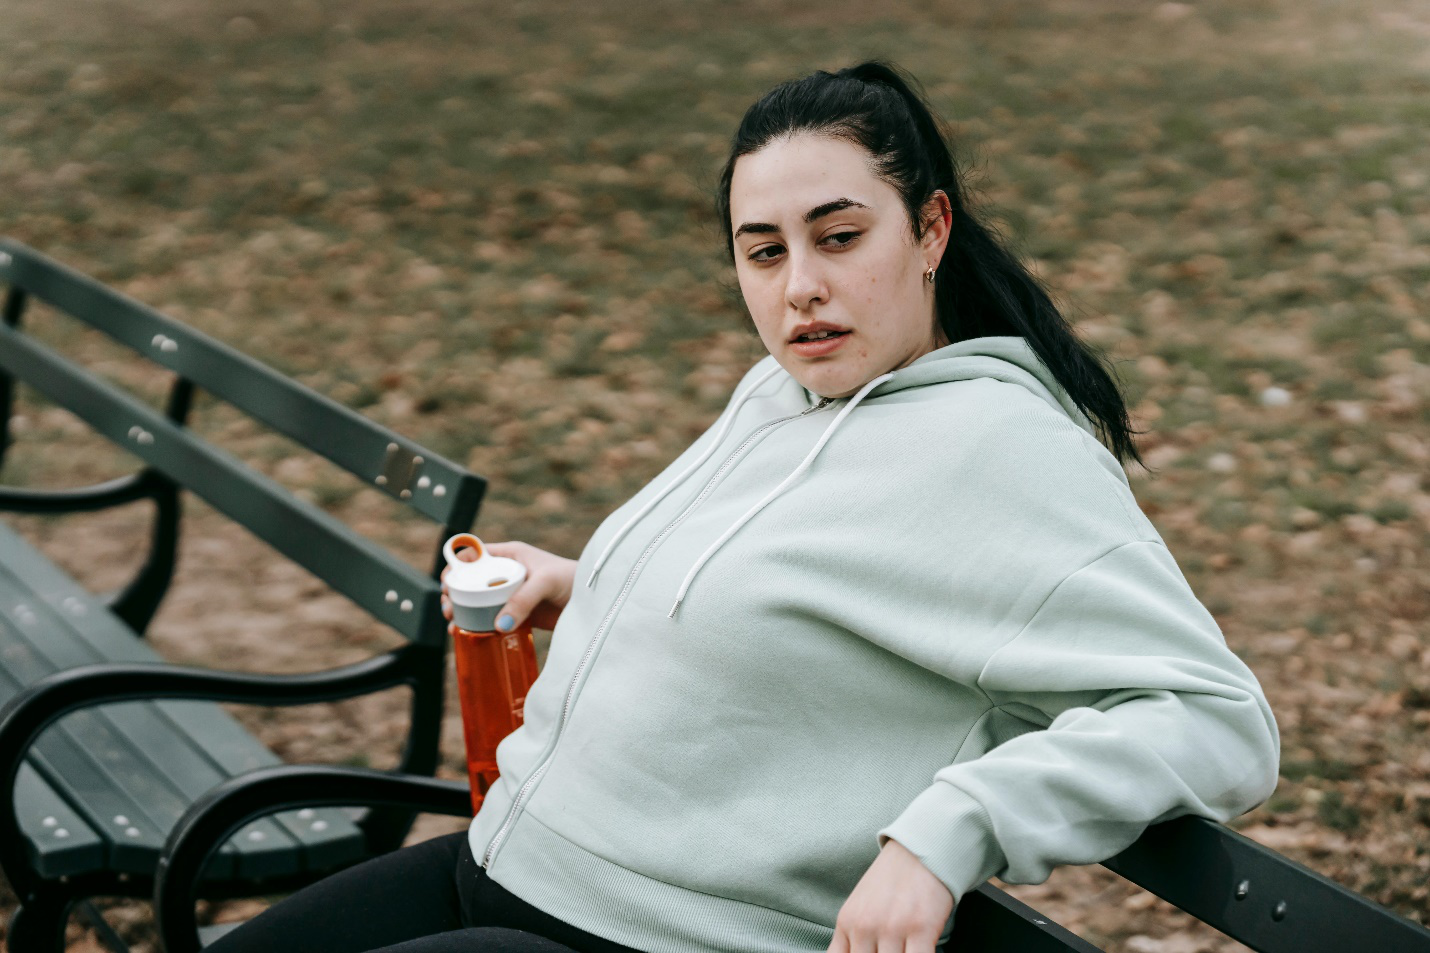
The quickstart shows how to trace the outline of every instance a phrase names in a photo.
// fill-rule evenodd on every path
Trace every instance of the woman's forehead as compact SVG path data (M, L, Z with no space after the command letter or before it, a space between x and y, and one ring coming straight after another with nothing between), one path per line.
M792 224L813 208L844 198L876 212L898 198L892 188L872 172L869 152L843 139L806 133L775 139L757 151L740 157L735 164L731 177L730 205L732 221L737 226L746 221L758 221L777 224Z

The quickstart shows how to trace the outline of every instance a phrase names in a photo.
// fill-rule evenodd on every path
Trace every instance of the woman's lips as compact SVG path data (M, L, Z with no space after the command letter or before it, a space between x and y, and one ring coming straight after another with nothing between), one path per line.
M826 355L841 347L843 343L854 332L842 332L844 333L833 334L820 340L804 342L796 341L790 343L790 347L796 354L806 357L814 357Z

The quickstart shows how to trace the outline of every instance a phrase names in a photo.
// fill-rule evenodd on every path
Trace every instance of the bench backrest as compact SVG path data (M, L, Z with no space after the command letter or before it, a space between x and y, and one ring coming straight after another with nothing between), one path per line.
M240 352L13 240L0 239L0 281L10 286L0 327L0 372L25 383L73 413L154 469L196 494L410 640L442 645L446 626L440 610L439 565L424 575L334 517L185 427L182 413L166 415L97 377L23 331L19 317L29 296L93 327L178 375L178 385L191 383L312 450L454 533L472 527L487 481Z

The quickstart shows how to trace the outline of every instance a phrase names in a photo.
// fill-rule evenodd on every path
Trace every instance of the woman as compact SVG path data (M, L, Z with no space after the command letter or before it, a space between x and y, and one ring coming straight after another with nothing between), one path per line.
M213 949L492 949L697 953L717 949L846 953L929 953L949 935L956 902L988 877L1037 884L1057 865L1095 863L1128 846L1148 824L1191 812L1225 821L1261 803L1275 787L1279 754L1277 727L1255 677L1232 653L1131 494L1118 459L1137 459L1121 394L1026 271L970 214L947 146L927 105L894 68L869 63L780 85L749 109L720 183L719 208L743 297L769 355L750 368L718 421L662 473L599 526L577 562L514 541L489 547L526 563L530 578L505 607L505 629L527 618L555 628L548 660L526 699L525 724L498 747L499 778L467 833L434 839L343 872L282 902Z

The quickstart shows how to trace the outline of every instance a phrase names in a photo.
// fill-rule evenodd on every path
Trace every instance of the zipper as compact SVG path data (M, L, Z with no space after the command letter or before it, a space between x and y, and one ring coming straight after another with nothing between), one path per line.
M597 648L647 560L664 538L676 529L709 495L722 476L759 436L774 427L822 409L833 402L834 398L822 397L818 403L800 412L768 422L755 430L731 453L707 482L700 494L651 541L631 569L621 590L603 618L573 674L562 707L561 715L546 753L513 799L506 816L484 853L481 866L487 869L525 802L551 762L558 742L568 721L582 674L592 659Z

